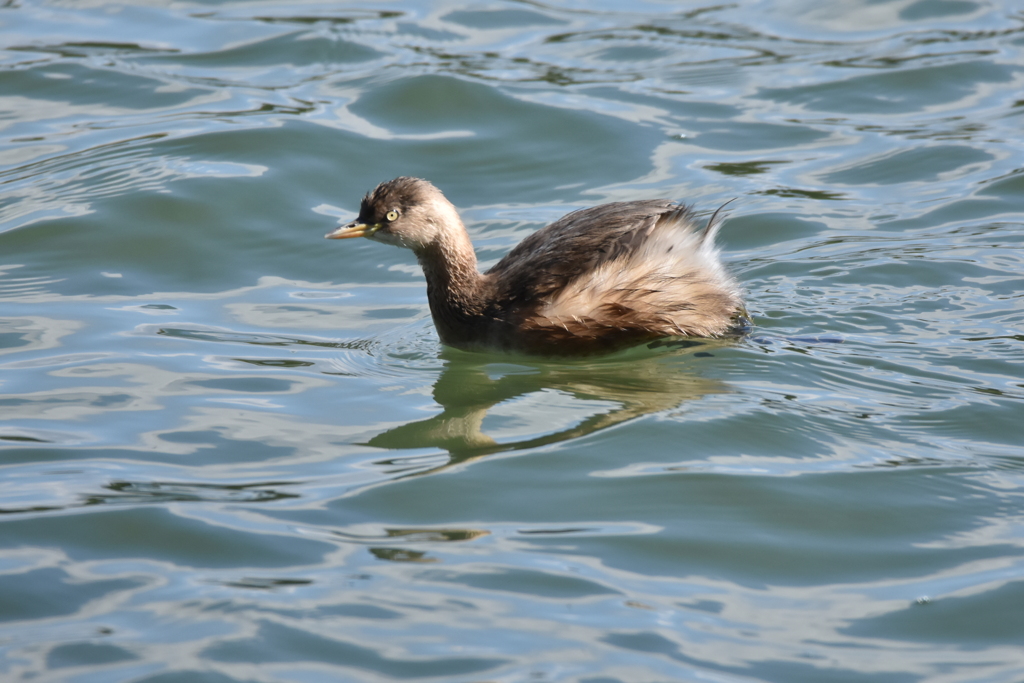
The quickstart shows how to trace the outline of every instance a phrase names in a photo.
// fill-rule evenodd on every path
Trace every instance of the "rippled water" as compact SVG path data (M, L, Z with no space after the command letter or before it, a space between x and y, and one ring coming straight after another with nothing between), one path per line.
M691 681L1017 682L1024 679L1024 153L1024 13L1010 0L788 0L718 4L618 1L539 3L46 2L25 0L0 5L0 510L0 672L2 680L174 682L387 680L636 682ZM722 236L725 258L742 283L756 327L742 342L640 348L588 361L550 361L458 352L439 346L427 310L422 277L410 253L367 241L326 242L322 237L377 182L400 174L429 177L459 206L485 264L567 210L611 200L672 196L709 210L734 197Z

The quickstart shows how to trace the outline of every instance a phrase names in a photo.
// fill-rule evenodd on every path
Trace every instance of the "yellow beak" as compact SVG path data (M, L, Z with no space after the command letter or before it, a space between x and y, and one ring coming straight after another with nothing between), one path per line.
M344 239L360 237L367 237L373 234L382 227L379 224L371 225L354 221L354 222L341 226L325 235L326 239Z

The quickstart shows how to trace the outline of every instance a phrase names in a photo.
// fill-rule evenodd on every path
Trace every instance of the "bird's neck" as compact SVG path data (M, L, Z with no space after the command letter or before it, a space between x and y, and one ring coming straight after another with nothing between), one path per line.
M468 235L460 223L459 230L444 230L440 240L415 253L426 277L428 300L435 325L443 342L451 344L465 343L480 331L485 300L485 277L478 272L476 255Z

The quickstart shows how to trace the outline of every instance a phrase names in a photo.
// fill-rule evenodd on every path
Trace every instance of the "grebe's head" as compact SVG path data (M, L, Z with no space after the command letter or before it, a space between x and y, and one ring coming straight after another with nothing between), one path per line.
M434 185L423 179L408 177L400 177L380 184L362 199L359 215L355 221L339 227L324 237L331 239L342 239L356 237L364 237L388 244L404 247L419 252L440 241L446 231L464 230L455 208Z

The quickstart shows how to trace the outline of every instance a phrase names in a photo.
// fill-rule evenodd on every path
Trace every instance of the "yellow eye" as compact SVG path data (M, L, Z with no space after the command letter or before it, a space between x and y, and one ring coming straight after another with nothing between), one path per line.
M398 218L399 214L397 210L391 210L386 214L386 218L389 222L394 221Z

